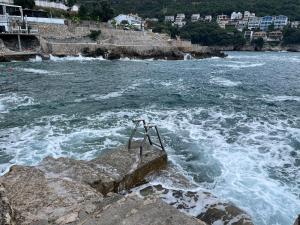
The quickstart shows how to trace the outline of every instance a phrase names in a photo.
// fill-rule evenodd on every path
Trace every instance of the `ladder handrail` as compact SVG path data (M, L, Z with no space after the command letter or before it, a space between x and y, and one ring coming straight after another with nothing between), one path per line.
M162 140L157 127L156 125L147 125L144 119L139 119L137 120L133 120L133 121L136 125L132 132L128 142L128 152L131 148L131 143L134 136L141 122L143 123L143 127L145 131L143 140L140 143L140 147L139 145L140 151L140 158L142 158L143 151L143 147L146 142L147 138L148 140L150 145L159 147L163 151L165 151L165 149L162 143ZM152 142L149 132L150 129L154 129L158 138L159 142L159 144Z

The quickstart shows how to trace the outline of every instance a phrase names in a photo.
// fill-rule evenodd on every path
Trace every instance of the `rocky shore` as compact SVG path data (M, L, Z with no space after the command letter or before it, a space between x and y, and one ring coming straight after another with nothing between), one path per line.
M145 145L142 158L138 157L139 153L139 146L136 142L129 151L124 147L104 153L94 160L86 161L64 158L55 159L47 156L39 165L33 167L27 166L12 166L10 171L0 178L0 224L11 225L32 225L53 224L58 225L69 224L74 225L105 224L109 225L124 224L132 225L179 224L203 225L221 221L225 224L252 225L250 217L244 212L230 203L221 201L211 194L200 190L194 191L187 191L167 188L160 185L154 185L150 182L155 178L170 179L187 188L192 188L191 183L183 176L179 174L168 164L166 152L150 145ZM196 208L200 209L199 213L193 213L189 211ZM171 198L166 198L167 194Z

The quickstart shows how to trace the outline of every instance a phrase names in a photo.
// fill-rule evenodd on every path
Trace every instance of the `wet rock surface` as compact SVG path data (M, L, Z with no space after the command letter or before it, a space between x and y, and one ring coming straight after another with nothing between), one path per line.
M145 197L152 196L158 196L165 202L181 211L198 218L208 224L222 224L227 225L231 224L238 225L253 225L250 217L248 214L231 203L220 199L208 192L199 188L196 184L191 183L187 178L179 173L173 167L168 167L167 169L159 172L159 176L155 177L148 177L148 181L150 182L134 189L133 192L137 193L141 196ZM168 184L167 187L161 184Z

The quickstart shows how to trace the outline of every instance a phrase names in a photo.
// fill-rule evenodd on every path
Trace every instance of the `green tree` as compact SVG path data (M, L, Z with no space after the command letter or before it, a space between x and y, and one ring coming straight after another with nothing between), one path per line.
M300 44L300 29L298 28L293 28L287 27L289 28L285 28L283 32L283 43L286 44Z
M251 44L252 43L255 47L255 50L261 50L263 48L264 44L264 40L261 36L260 38L252 40Z
M91 20L106 22L113 17L114 13L113 9L110 6L107 1L98 1L96 2L90 2L83 4L81 4L79 11L79 17L82 19L93 19Z
M33 0L14 0L14 4L17 5L22 6L23 10L24 8L33 9L35 6L35 1Z

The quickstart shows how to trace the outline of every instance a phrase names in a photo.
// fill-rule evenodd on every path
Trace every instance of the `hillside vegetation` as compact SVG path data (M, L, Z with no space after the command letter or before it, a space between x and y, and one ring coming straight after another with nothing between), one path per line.
M249 0L245 1L235 0L169 0L110 0L113 8L115 9L115 13L137 13L144 17L159 17L161 18L165 15L172 15L181 12L185 13L189 15L193 13L199 13L203 15L209 14L216 15L221 13L230 14L234 11L243 11L247 10L255 13L259 16L270 15L277 15L282 14L288 16L293 20L300 20L300 0Z

